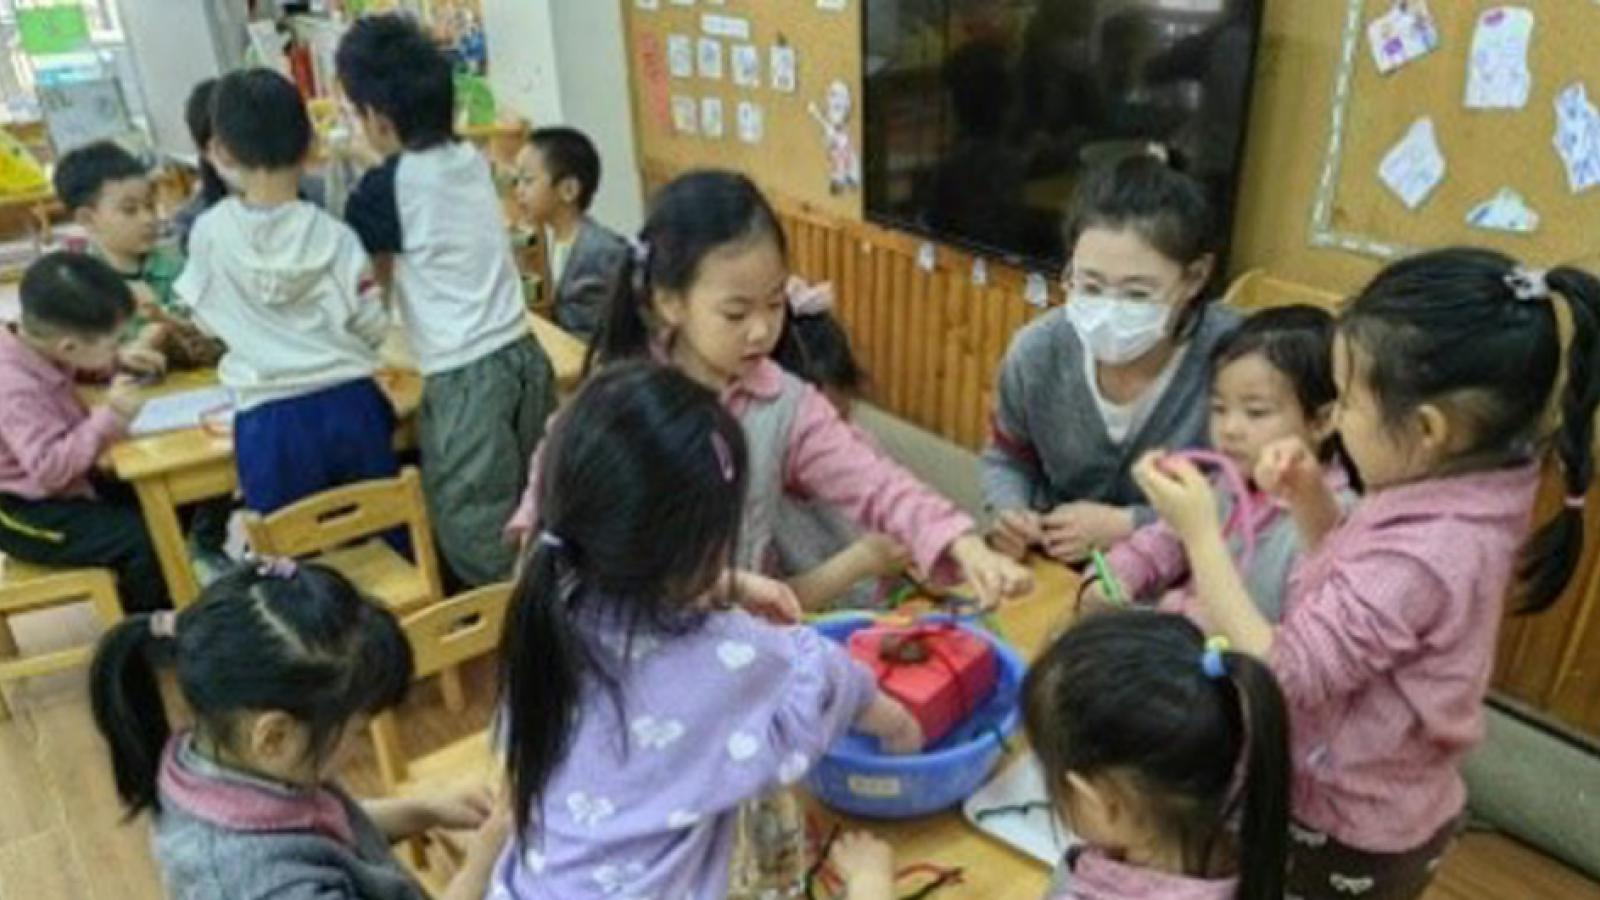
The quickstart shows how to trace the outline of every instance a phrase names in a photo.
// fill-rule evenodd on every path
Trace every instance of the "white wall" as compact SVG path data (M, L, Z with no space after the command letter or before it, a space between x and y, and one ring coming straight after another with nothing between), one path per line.
M190 89L198 82L217 76L224 67L236 64L237 48L226 46L217 32L237 30L242 38L244 0L120 0L121 19L143 93L157 147L165 153L187 153L193 150L184 119L184 109Z
M595 143L604 164L601 187L591 211L602 223L629 235L643 222L643 201L635 152L626 45L619 0L484 0L484 14L488 45L490 80L499 103L538 125L566 124L584 131Z

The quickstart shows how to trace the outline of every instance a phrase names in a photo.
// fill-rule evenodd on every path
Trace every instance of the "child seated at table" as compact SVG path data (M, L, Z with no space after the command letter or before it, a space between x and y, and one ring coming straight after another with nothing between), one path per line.
M581 131L563 126L534 129L516 159L517 179L516 198L522 213L543 230L557 323L586 341L592 340L603 319L609 298L614 295L631 252L628 241L587 214L601 179L601 159L591 141Z
M107 262L130 286L137 305L118 359L124 369L159 372L164 369L208 368L216 365L224 349L221 343L196 327L185 310L176 303L173 286L185 264L179 249L160 240L160 225L155 206L155 192L144 163L110 140L82 146L61 157L53 176L56 193L76 222L88 233L89 252Z
M882 533L865 531L835 509L811 499L783 497L777 507L773 541L779 571L786 576L802 607L810 611L833 607L868 608L879 602L884 578L902 573L910 564L910 553L896 540ZM872 440L851 422L852 407L865 387L866 376L853 355L847 334L831 314L834 292L829 284L808 285L798 278L791 278L787 287L788 313L784 334L772 357L786 370L816 387L863 442Z
M128 285L105 262L82 254L56 252L46 255L29 267L20 285L21 319L15 330L0 327L0 551L23 562L52 566L93 566L114 569L121 603L130 611L148 611L171 605L138 505L126 487L94 478L101 455L123 435L143 404L131 377L114 379L103 405L87 409L76 393L72 372L108 368L116 353L118 339L135 307Z
M175 288L180 299L193 309L197 322L229 344L218 370L221 382L236 393L235 448L239 479L247 508L266 514L326 489L353 482L392 476L399 470L393 448L394 411L373 377L379 366L379 348L388 333L389 316L358 238L350 228L298 195L299 173L311 147L312 127L299 93L288 79L265 68L225 75L216 88L214 115L219 159L238 170L242 191L221 201L198 219L191 237L190 260Z

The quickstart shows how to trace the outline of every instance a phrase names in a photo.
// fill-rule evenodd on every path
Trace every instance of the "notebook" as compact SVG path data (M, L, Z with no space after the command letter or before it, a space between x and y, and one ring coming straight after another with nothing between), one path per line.
M182 391L157 397L148 401L130 425L129 431L132 436L139 437L167 432L201 427L202 421L221 422L230 418L234 405L233 393L227 388L219 386Z
M1029 753L1015 758L994 777L964 802L962 809L964 817L979 830L1035 859L1046 867L1053 868L1063 859L1067 850L1076 840L1055 814L1047 797L1042 769L1033 755Z

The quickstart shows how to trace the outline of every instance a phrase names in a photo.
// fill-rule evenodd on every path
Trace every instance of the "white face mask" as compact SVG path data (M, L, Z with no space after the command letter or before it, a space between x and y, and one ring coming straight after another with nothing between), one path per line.
M1090 295L1076 290L1070 294L1066 307L1067 317L1079 337L1097 361L1107 365L1121 365L1134 361L1150 351L1166 336L1171 307L1161 301L1136 301L1114 296Z

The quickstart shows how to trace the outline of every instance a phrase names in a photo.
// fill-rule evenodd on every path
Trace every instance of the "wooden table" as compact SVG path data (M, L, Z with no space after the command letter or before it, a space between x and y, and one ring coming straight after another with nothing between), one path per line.
M530 312L527 316L530 330L552 362L559 392L568 393L574 389L581 378L587 346L583 341L542 316ZM379 352L385 364L395 369L415 370L416 362L402 328L395 328Z
M934 898L983 898L987 900L1037 900L1047 888L1050 872L1035 860L975 829L956 809L921 819L894 821L862 820L833 813L815 802L813 806L825 823L838 822L846 830L868 830L890 843L895 849L897 869L915 863L931 863L944 867L960 867L963 871L963 883L935 893ZM1035 563L1036 589L1027 597L1007 604L997 613L1001 634L1030 662L1059 628L1070 622L1079 576L1057 564L1043 561ZM1005 765L1019 750L1014 750L999 765ZM1019 733L1015 746L1022 743Z
M133 486L139 500L143 517L174 604L183 607L198 597L200 588L189 559L185 535L178 516L178 506L212 498L232 496L238 485L232 440L230 436L216 436L197 428L123 440L112 447L107 459L117 477ZM421 377L414 372L385 371L378 374L378 382L395 407L401 425L395 438L402 447L415 442L410 426L421 398ZM147 390L150 397L217 384L214 370L174 373Z

